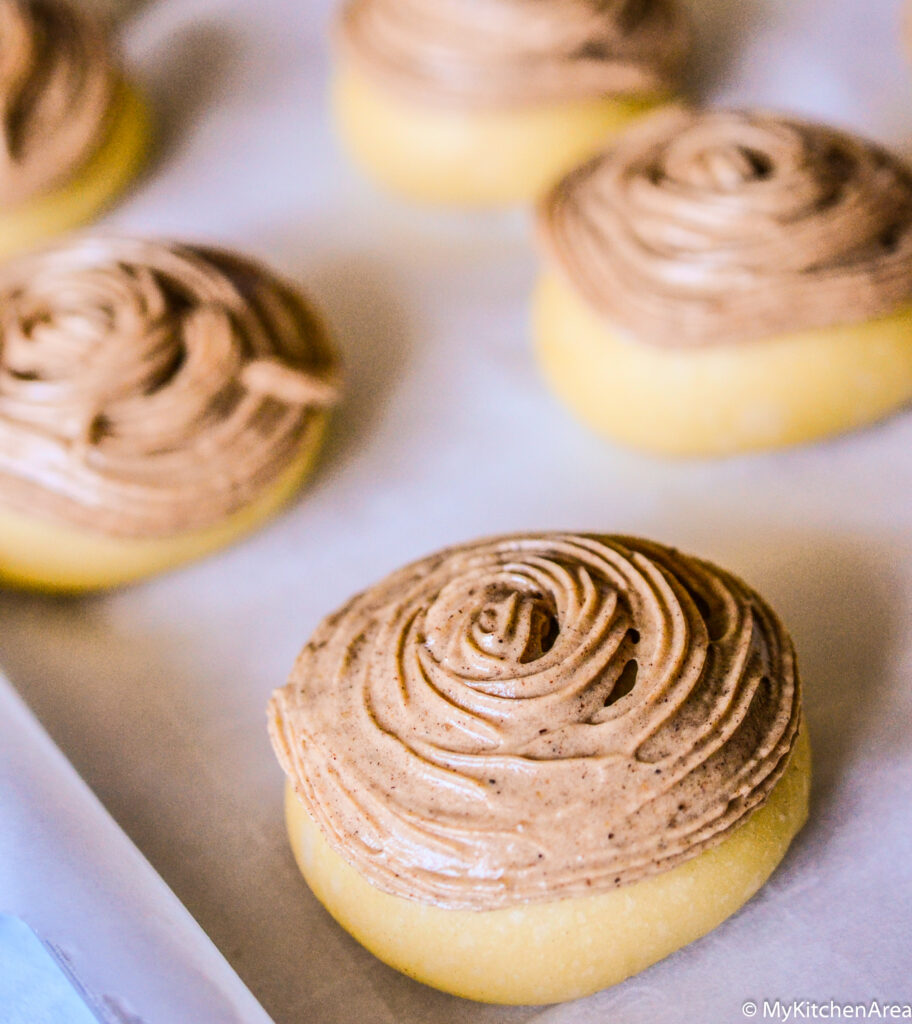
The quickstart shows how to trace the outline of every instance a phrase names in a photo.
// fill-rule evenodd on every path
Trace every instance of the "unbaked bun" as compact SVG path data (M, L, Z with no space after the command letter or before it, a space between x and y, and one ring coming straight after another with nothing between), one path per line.
M0 0L0 245L0 256L6 256L86 221L112 200L138 172L146 151L149 128L144 105L126 83L105 31L92 17L64 0Z
M588 422L612 438L660 451L711 454L788 444L863 425L903 405L912 395L912 180L907 166L879 146L827 126L763 112L671 112L657 114L555 187L540 207L540 223L546 266L537 305L537 344L546 373L558 392Z
M571 998L613 983L704 933L750 898L779 860L807 813L808 761L802 733L800 692L791 641L776 616L748 586L714 566L645 540L587 535L549 534L507 537L449 549L399 571L355 598L319 626L270 708L273 744L289 779L289 827L302 870L329 911L381 958L419 979L458 994L497 1002L538 1003ZM663 920L663 933L629 946L643 921ZM616 929L615 948L600 939Z
M322 328L301 295L266 269L233 253L133 238L89 237L16 261L0 271L0 578L67 589L121 582L208 551L256 524L295 489L315 453L326 413L338 396L337 366Z
M348 0L339 14L336 110L343 140L359 164L385 185L416 200L467 205L511 204L535 198L560 176L649 109L667 100L677 87L690 42L690 24L677 0L470 0Z

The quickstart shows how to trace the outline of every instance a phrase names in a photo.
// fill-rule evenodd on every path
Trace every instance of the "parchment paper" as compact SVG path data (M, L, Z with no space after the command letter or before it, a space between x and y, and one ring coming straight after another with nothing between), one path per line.
M38 1024L37 1015L49 1024L73 1024L91 1019L106 1024L151 1024L183 1021L210 1024L268 1024L267 1017L191 917L113 821L7 683L0 677L0 904L0 915L14 960L7 968L14 976L4 976L4 949L0 949L0 990L10 995L0 999L0 1020L5 1024ZM47 949L63 968L56 1008L48 1007ZM27 924L41 959L19 930Z
M332 322L349 365L351 387L314 483L294 509L258 536L197 566L111 596L71 601L12 595L0 596L0 661L64 750L279 1024L497 1022L740 1022L746 999L912 1000L912 832L908 802L912 786L912 412L851 437L780 454L706 463L654 461L615 450L589 435L550 397L533 368L527 334L527 297L535 276L528 221L522 214L463 217L420 213L379 196L350 170L334 145L325 110L327 3L314 0L170 0L146 5L128 24L129 49L160 115L162 148L142 187L109 221L116 226L237 245L268 259L305 284ZM567 1006L542 1010L488 1008L431 992L384 967L335 926L310 895L293 865L282 828L281 778L265 737L264 704L321 616L401 563L451 542L526 527L638 532L708 557L743 575L780 609L798 642L816 759L812 819L772 881L742 912L706 938L613 991ZM908 150L912 136L912 84L899 43L899 7L890 0L700 0L705 45L694 85L714 101L782 107L828 118Z

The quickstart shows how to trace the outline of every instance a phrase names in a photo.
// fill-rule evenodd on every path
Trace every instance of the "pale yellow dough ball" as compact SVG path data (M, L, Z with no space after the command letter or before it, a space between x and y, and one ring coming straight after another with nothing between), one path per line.
M419 981L459 996L493 1003L542 1005L581 997L624 980L712 930L742 906L768 879L808 816L811 758L806 726L803 722L789 764L766 802L719 845L666 872L614 890L587 897L482 912L448 910L391 895L374 888L329 845L290 785L286 789L286 819L297 863L314 893L336 920L381 960Z
M169 570L212 553L256 529L288 503L301 486L316 461L328 418L327 413L314 413L308 436L300 454L278 480L257 499L214 526L168 537L139 539L110 536L0 507L0 585L58 593L77 593L114 587Z
M410 102L383 90L343 59L333 81L333 108L340 138L353 160L371 177L390 190L415 201L454 206L504 206L534 201L569 170L596 152L631 123L664 100L660 97L624 98L601 97L572 102L499 110L458 109Z
M139 174L147 158L151 133L149 112L144 101L131 86L122 83L116 95L108 133L101 145L74 177L51 192L34 198L14 208L0 211L0 259L34 247L60 234L89 222L115 200Z
M612 327L561 276L549 270L540 280L534 304L534 332L539 363L553 390L585 423L608 438L646 451L679 456L709 456L776 448L821 438L872 423L912 401L912 307L863 324L808 329L768 339L684 349L640 343Z

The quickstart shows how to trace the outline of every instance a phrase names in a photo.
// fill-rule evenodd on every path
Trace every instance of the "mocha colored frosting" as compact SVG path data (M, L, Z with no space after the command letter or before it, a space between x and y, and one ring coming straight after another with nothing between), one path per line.
M336 365L321 327L299 295L263 268L228 252L125 238L86 237L0 268L0 504L109 534L133 537L168 535L215 524L260 496L311 443L319 412L337 399Z
M11 208L66 181L95 153L106 133L118 82L104 31L93 21L61 0L0 0L0 210Z
M614 147L571 174L545 200L540 211L541 232L549 255L583 297L611 323L639 340L665 346L685 347L750 340L806 328L856 323L890 313L912 299L912 174L901 161L874 144L826 126L760 112L694 112L667 110L648 117Z
M578 99L592 96L664 92L675 85L689 46L690 28L678 0L358 0L348 0L340 15L339 32L344 50L371 76L412 99L484 106L507 106Z
M499 538L443 551L401 570L355 598L319 626L269 708L272 742L297 794L334 849L380 890L444 907L479 910L598 893L666 870L719 843L767 798L786 766L799 726L800 696L792 643L773 611L741 581L704 562L640 539L547 534Z

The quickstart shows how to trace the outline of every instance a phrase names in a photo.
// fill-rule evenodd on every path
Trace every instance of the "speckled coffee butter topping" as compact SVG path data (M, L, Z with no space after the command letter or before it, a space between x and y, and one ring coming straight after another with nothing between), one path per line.
M593 96L662 92L675 86L691 40L689 24L677 0L351 0L343 7L338 28L342 47L367 73L409 99L486 106L511 105L569 100Z
M103 30L88 17L61 0L0 0L0 210L11 208L66 181L92 156L104 139L118 87L118 79Z
M337 398L337 367L321 327L300 296L263 268L227 252L124 238L86 237L0 268L0 504L109 534L136 537L168 535L215 524L260 496L315 439L320 413Z
M296 791L334 849L378 887L390 893L449 908L482 910L596 893L666 870L720 842L766 799L785 769L799 726L800 696L792 643L773 611L742 582L709 564L645 540L548 533L500 538L444 551L401 570L358 596L321 624L300 656L287 685L273 696L269 723L275 750Z
M539 215L543 241L554 262L583 297L610 322L641 341L670 347L747 341L808 328L860 322L893 312L912 301L912 174L902 162L874 144L825 126L760 112L691 112L676 110L654 114L624 136L618 145L570 175L545 199Z

